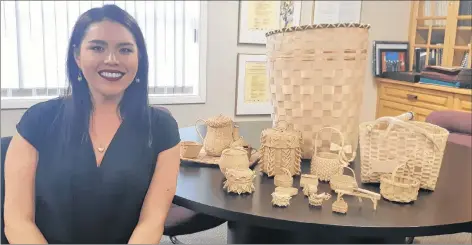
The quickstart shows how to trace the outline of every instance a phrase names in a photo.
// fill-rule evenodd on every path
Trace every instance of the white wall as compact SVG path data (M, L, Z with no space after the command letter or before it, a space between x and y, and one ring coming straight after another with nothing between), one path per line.
M236 72L237 53L253 53L257 54L265 52L265 46L237 45L238 19L239 1L209 1L208 18L207 90L207 100L205 104L180 105L172 105L166 106L173 114L181 126L190 126L199 118L206 118L220 113L234 117L235 105ZM408 28L410 9L410 1L363 1L361 17L361 22L371 24L370 40L387 40L408 41ZM369 61L364 89L364 103L361 117L361 121L374 119L376 106L376 87L371 75L371 65ZM1 110L1 136L7 136L15 133L15 127L25 110ZM311 24L312 1L303 1L302 6L301 24ZM237 116L235 120L270 120L270 116ZM216 89L219 84L224 84L220 89ZM371 49L369 49L369 58L371 55ZM394 18L386 16L394 16Z

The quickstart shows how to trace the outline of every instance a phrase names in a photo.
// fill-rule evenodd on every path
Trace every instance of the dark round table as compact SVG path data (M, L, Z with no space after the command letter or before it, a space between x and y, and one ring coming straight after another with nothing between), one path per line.
M330 188L328 183L319 182L318 193L327 192L333 196L319 208L309 206L307 199L299 189L299 194L293 197L288 207L282 208L271 206L271 194L274 190L273 179L260 172L255 180L256 191L249 195L229 194L222 188L224 177L219 168L202 166L202 165L182 161L174 203L180 206L228 220L228 243L376 243L403 243L406 237L437 235L472 231L472 172L471 149L462 145L448 144L446 150L435 192L421 190L418 199L413 204L400 204L390 202L382 198L378 203L377 210L373 210L372 202L368 199L359 202L357 198L348 196L343 197L350 207L346 215L331 212L331 205L336 199L336 195ZM241 134L248 143L257 148L260 146L259 137L262 130L272 126L271 122L263 121L259 122L238 122ZM355 170L359 187L379 193L379 184L362 184L359 179L360 171L360 162L358 157L350 166ZM200 141L194 127L180 128L181 139ZM309 173L309 161L302 161L302 173ZM299 187L299 177L294 177L294 186ZM207 127L199 126L204 136Z

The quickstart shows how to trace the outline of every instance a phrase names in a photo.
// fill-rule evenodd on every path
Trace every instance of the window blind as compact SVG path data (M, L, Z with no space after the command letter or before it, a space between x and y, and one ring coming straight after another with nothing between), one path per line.
M198 32L200 13L200 5L198 1L1 1L1 81L2 99L23 97L34 98L60 95L68 85L66 74L66 58L68 41L74 25L79 16L91 8L103 6L105 4L115 4L125 10L136 19L144 35L148 51L150 67L149 74L149 95L194 94L198 91L199 65L199 43Z

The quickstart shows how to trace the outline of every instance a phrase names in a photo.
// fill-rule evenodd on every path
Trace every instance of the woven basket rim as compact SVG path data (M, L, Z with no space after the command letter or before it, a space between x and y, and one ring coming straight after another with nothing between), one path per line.
M275 34L282 33L300 31L313 29L317 29L338 28L353 28L370 29L370 24L356 23L338 23L334 24L315 24L305 25L295 26L287 28L283 28L270 31L265 34L266 37L268 37Z
M395 181L391 179L391 174L385 174L380 177L382 183L387 184L399 187L408 188L418 188L420 185L420 181L419 181L416 179L405 176L395 176L398 178L402 178L414 182L412 183L400 183Z

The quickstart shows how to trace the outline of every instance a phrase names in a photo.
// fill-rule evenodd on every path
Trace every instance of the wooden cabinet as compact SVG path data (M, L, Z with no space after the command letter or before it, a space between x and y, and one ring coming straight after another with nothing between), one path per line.
M425 1L412 1L410 20L409 41L410 45L409 60L409 70L411 71L415 63L414 50L419 49L425 53L425 58L421 60L421 64L428 65L439 65L447 67L460 66L467 61L467 67L471 68L472 38L472 1L458 1L454 0L446 1L439 1L427 0Z
M468 89L462 89L423 84L406 82L382 78L377 79L378 90L377 117L388 116L396 116L408 111L413 111L416 115L415 120L424 121L427 116L433 111L446 110L455 110L472 112L472 90Z

